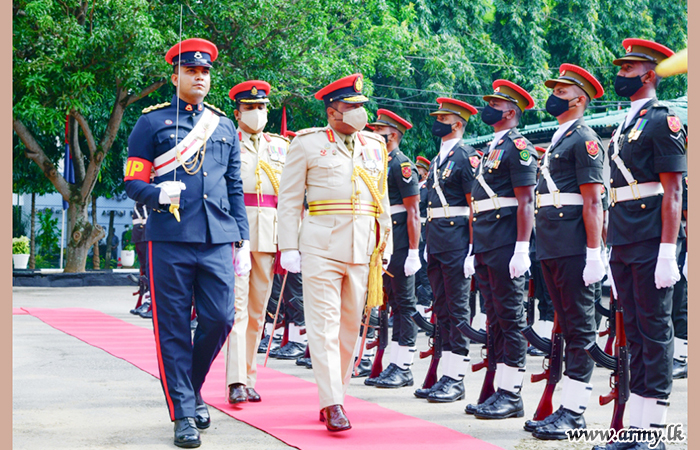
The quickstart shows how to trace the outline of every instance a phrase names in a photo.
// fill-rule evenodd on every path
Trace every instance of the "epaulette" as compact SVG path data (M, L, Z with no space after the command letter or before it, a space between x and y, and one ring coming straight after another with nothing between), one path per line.
M273 133L266 133L268 136L281 139L287 142L288 143L290 143L290 140L287 138L279 134Z
M208 108L221 115L226 116L227 116L226 113L217 107L206 102L203 102L204 105L208 107Z
M172 105L171 104L170 102L166 102L164 103L158 104L147 107L142 110L142 114L145 114L153 111L159 109Z
M325 131L325 127L315 127L313 128L309 128L300 130L296 132L297 136L297 137L313 133Z

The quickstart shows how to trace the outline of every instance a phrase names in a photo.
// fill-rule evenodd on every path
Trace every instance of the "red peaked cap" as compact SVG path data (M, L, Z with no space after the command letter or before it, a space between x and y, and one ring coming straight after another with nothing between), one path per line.
M543 84L552 90L557 83L572 84L577 86L584 90L591 99L602 97L604 93L604 89L598 80L594 76L584 69L576 65L565 63L560 66L559 71L559 77L555 79L549 79Z
M510 81L502 79L499 79L493 82L494 93L483 97L484 100L489 101L489 99L497 99L506 100L516 104L522 111L534 107L534 101L529 93L524 89L518 85Z
M215 44L205 39L197 38L192 38L183 41L175 45L169 49L165 56L167 62L174 65L179 63L184 66L197 66L212 67L212 63L218 58L218 50Z
M455 114L461 117L465 120L469 120L470 116L478 113L477 109L473 106L463 101L445 97L441 97L436 100L439 105L439 110L430 113L431 116L435 116L443 114Z
M289 130L287 130L285 134L285 137L295 137L297 136L296 132Z
M672 50L665 46L652 41L636 38L628 38L621 42L627 53L624 56L613 61L614 65L621 65L625 62L630 61L639 61L652 62L657 64L675 54Z
M259 80L251 80L235 85L229 92L229 97L233 100L240 103L268 103L269 101L267 97L269 95L271 87L269 83Z
M362 94L363 82L363 76L360 72L350 75L329 84L317 92L314 96L317 100L323 100L326 106L335 101L340 101L351 104L364 103L370 100Z
M429 170L430 165L430 161L426 158L422 156L417 156L415 165L418 167L421 167L425 169L425 170Z
M377 119L373 123L369 124L373 127L380 126L388 126L393 127L397 129L402 133L412 128L412 124L393 112L385 109L378 109L377 112Z

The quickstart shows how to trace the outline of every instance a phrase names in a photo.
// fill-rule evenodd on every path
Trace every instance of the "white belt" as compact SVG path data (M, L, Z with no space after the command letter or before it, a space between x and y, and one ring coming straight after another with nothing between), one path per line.
M560 193L558 190L552 193L540 194L536 194L536 207L539 208L547 206L554 206L557 208L567 205L583 205L583 198L581 194L571 193Z
M145 225L147 221L147 218L133 218L132 220L132 224L135 225Z
M470 212L469 207L465 206L454 206L456 207L444 206L446 207L435 208L427 207L427 219L429 220L433 218L446 218L464 216L469 216Z
M611 188L611 199L612 203L622 202L632 200L636 200L647 197L650 197L663 194L664 190L662 184L659 182L650 182L639 184L635 181L630 185L617 188Z
M391 205L390 208L390 214L392 215L404 212L408 212L403 204L397 204L395 205Z
M502 208L505 207L509 207L518 206L517 198L511 197L499 197L495 196L490 198L481 200L476 200L472 201L472 208L474 209L474 213L480 213Z
M427 220L427 217L420 217L420 222L421 224L425 224Z

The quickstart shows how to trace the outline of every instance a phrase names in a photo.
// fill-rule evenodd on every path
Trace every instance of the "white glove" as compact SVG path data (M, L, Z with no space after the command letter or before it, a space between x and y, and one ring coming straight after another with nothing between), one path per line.
M186 190L186 186L183 182L179 181L164 181L155 186L160 188L159 199L159 204L179 204L180 195L181 191Z
M659 249L655 271L655 284L657 289L667 288L672 286L681 279L676 258L676 244L661 243Z
M683 275L686 279L687 281L688 277L688 254L686 251L685 260L682 271Z
M301 273L301 253L297 250L288 250L281 253L280 264L283 268L289 272L294 273Z
M583 280L586 287L601 280L604 276L606 272L605 265L601 255L601 247L596 248L587 248L586 257L586 263L583 272Z
M384 270L387 270L391 260L391 254L389 254L387 255L382 257L382 266Z
M250 244L248 240L244 240L241 247L236 251L236 255L234 261L234 268L236 275L240 277L246 275L250 272L251 268Z
M420 269L422 265L420 260L419 251L418 249L409 249L408 256L405 261L404 266L404 272L406 277L412 276Z
M529 241L516 241L514 253L509 264L509 268L511 279L513 279L524 275L530 267L531 263L529 256Z
M474 256L472 253L473 246L474 245L470 244L468 254L464 261L463 268L465 278L469 278L475 273Z

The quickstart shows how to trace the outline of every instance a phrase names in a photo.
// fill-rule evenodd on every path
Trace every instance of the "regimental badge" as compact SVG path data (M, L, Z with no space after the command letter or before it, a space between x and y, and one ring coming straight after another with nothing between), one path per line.
M469 159L471 166L474 168L478 167L480 160L481 159L477 156L470 156Z
M203 57L201 53L202 52L197 51L194 55L194 58L197 59L202 59Z
M407 179L411 178L412 173L411 168L410 166L402 166L401 171L403 177Z
M200 104L198 106L198 111L202 111L203 110L203 106L204 105Z
M499 145L503 144L504 140L502 139L496 144Z
M530 152L526 150L524 150L519 153L520 158L524 161L527 161L530 157Z
M627 52L630 53L632 52L632 46L628 46L626 49Z
M642 109L639 114L640 116L640 117L645 115L647 113L647 109Z
M566 71L565 70L561 70L560 72L560 76L564 76L566 73Z
M494 90L494 92L500 92L500 85L498 88L497 86Z
M191 104L187 104L185 108L187 112L188 111L193 111L193 108Z
M681 130L682 126L680 119L676 116L667 116L667 121L669 128L673 133L677 133Z
M527 148L527 141L523 138L517 138L519 139L515 139L514 142L515 145L518 150L523 150Z
M166 121L165 119L165 123L166 125L170 125L174 122L172 120L168 119Z
M321 149L320 151L320 155L322 156L326 156L327 152L327 150L325 149Z
M251 89L251 95L257 95L258 91L256 87L254 85Z
M354 86L356 92L361 92L363 87L363 80L361 76L358 76L355 81Z
M597 141L586 141L586 148L588 155L594 159L598 157L599 152L599 147Z

